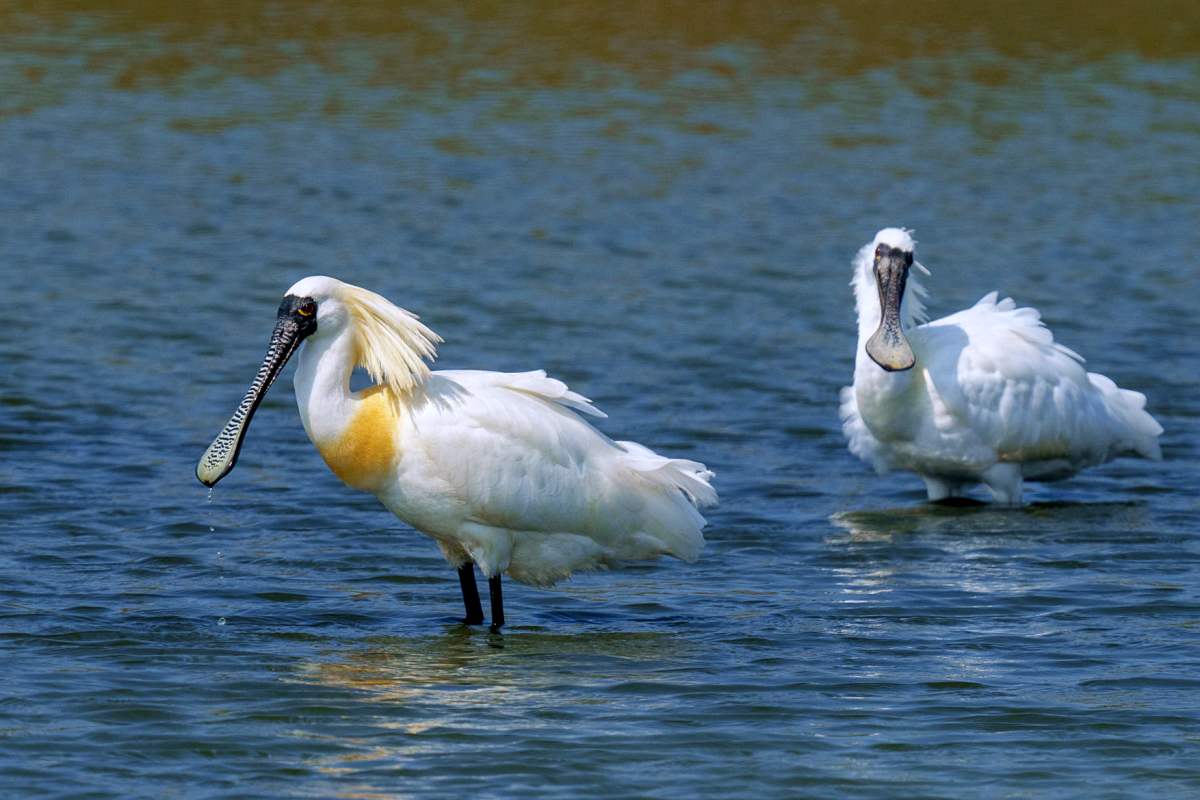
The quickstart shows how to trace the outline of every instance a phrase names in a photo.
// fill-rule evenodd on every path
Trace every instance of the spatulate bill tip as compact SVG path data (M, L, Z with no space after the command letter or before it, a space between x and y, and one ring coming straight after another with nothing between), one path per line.
M219 436L215 442L206 450L197 463L195 470L196 478L204 485L211 488L233 469L236 463L236 448L223 447Z
M886 371L892 372L909 370L915 366L915 355L906 339L901 336L890 336L882 329L869 339L865 347L866 354L879 366Z
M228 473L229 469L216 469L208 468L202 463L197 465L195 472L196 478L205 486L211 488L218 482Z

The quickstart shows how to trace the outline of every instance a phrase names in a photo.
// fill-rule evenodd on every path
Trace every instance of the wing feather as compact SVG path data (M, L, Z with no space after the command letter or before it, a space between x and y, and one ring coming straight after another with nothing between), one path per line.
M464 503L469 518L492 527L516 531L580 533L619 551L624 540L640 535L660 540L660 551L693 559L704 541L699 532L705 522L694 506L715 502L716 496L708 482L712 475L698 462L665 458L636 443L613 442L577 414L603 415L588 400L542 372L515 373L440 371L428 384L432 399L414 411L413 423L431 473Z
M1072 464L1100 463L1126 450L1139 450L1138 432L1131 429L1121 392L1107 377L1085 372L1080 355L1056 342L1035 308L1019 308L1011 298L998 299L998 294L992 291L972 307L920 327L919 339L928 373L951 414L1005 461L1047 461L1066 458Z
M505 379L502 385L515 390L526 392L582 413L600 418L608 418L606 414L592 405L591 400L569 389L564 382L548 377L544 369L521 373L504 373Z

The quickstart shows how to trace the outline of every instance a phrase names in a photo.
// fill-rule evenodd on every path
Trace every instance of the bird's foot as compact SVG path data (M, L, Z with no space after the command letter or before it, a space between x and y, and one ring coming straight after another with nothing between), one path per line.
M968 508L986 506L987 503L973 498L955 495L951 495L937 499L928 501L933 505L948 508Z
M920 475L925 485L929 502L953 506L958 505L971 505L976 504L963 495L964 487L963 483L927 475Z
M466 615L460 620L463 625L481 625L484 621L482 607L478 592L474 574L474 564L468 561L458 567L458 571Z
M1023 475L1019 464L1010 462L1001 462L992 465L981 474L981 479L990 491L995 505L1018 509L1022 504Z
M491 631L498 634L500 628L505 624L505 618L503 605L502 584L502 577L498 574L489 578L489 589L491 605L491 616L492 620Z

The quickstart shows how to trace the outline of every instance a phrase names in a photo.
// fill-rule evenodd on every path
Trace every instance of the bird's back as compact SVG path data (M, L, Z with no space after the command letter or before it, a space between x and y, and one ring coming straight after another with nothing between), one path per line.
M591 540L578 557L594 564L668 554L692 561L703 545L703 518L696 509L716 502L706 468L697 462L665 458L636 443L610 441L579 415L604 416L586 399L542 372L504 373L478 371L435 371L411 406L401 441L402 457L395 491L381 498L401 516L430 534L452 537L466 525L513 533L515 553L521 536L539 539L539 547L555 547L544 535L568 535L557 542L563 547L579 547L578 536ZM546 553L543 557L559 559L563 553Z
M1157 458L1160 427L1144 409L1145 396L1119 388L1106 376L1085 372L1080 355L1055 342L1052 333L1041 322L1039 313L1033 308L1018 308L1011 298L1000 300L994 291L980 300L975 306L919 327L913 337L918 356L940 398L956 423L967 427L1003 461L1048 464L1047 469L1067 473L1128 453Z

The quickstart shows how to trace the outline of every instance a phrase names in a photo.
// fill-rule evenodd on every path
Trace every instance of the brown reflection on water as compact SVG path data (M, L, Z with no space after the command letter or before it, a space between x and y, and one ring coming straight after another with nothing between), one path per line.
M936 57L972 50L1019 58L1032 56L1076 62L1129 53L1145 58L1188 57L1200 53L1200 17L1189 0L1150 3L1019 0L988 5L950 0L851 2L649 2L609 4L575 0L534 0L522 3L478 2L454 9L430 0L402 3L362 0L337 3L198 0L191 3L163 3L152 0L17 0L0 5L0 43L10 58L20 52L51 61L84 56L86 69L106 75L120 89L174 85L186 78L204 82L230 75L263 77L300 64L349 73L372 83L416 89L436 87L462 92L494 86L540 88L605 86L617 74L650 83L694 71L736 85L744 78L763 75L852 74L921 57ZM1012 79L1002 65L978 65L972 78L982 83L1003 83ZM34 86L46 79L46 64L25 64L20 76Z
M620 680L646 679L663 663L694 656L691 643L659 633L589 631L578 635L526 631L501 635L454 627L443 634L413 638L391 637L374 641L372 646L330 654L329 658L312 662L302 669L299 679L328 686L365 691L374 701L417 702L436 699L440 705L492 703L498 694L540 692L567 680L601 685ZM587 680L572 676L571 664L577 661L588 664ZM606 662L614 669L611 674L604 671ZM416 731L429 723L417 723Z

